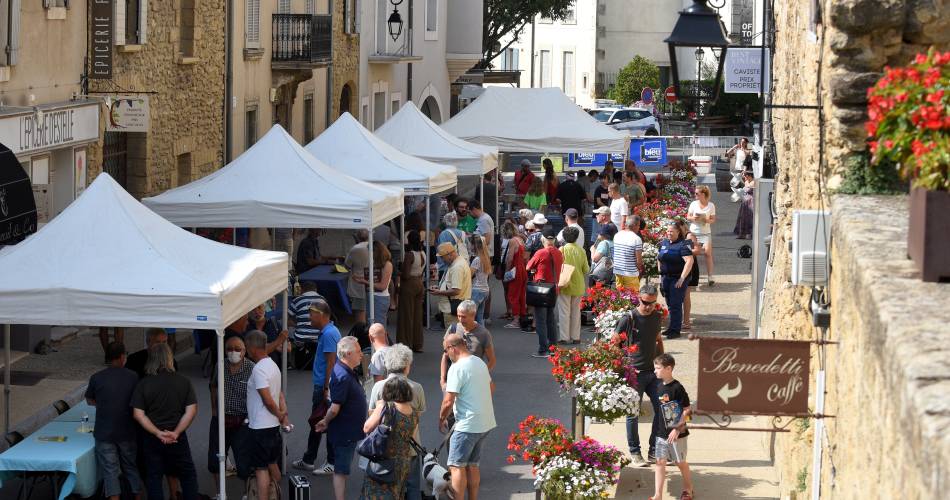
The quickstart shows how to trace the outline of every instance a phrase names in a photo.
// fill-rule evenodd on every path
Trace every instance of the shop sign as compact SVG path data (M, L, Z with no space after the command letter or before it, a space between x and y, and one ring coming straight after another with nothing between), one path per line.
M31 180L11 150L4 145L0 143L0 246L4 245L15 244L36 231L37 223L37 213Z
M762 83L762 62L763 48L729 48L727 52L724 67L725 93L759 93ZM769 49L764 49L765 61L765 74L768 75L770 54ZM766 92L770 87L770 82L766 76L765 86Z
M91 0L91 8L90 25L91 37L90 53L91 69L89 75L89 79L112 79L113 56L112 52L113 38L113 29L114 25L112 0Z
M734 43L746 46L753 44L754 32L754 25L753 21L754 11L754 4L753 0L733 0L732 5L732 16L731 37Z
M107 106L108 115L106 130L116 132L149 132L150 114L148 96L117 96L112 98L111 104Z
M603 167L608 159L617 164L622 164L625 159L624 154L612 153L571 153L569 156L568 168L584 168Z
M99 137L98 122L99 104L88 104L76 107L40 108L33 113L0 118L0 139L16 156L39 151L59 148L92 141Z
M635 138L631 140L630 151L630 157L638 167L650 167L665 166L667 162L667 144L665 138L655 138L651 139L639 138Z
M800 415L808 413L809 368L811 343L806 341L764 340L707 337L699 339L699 372L696 405L699 411L709 413L754 414L763 415Z

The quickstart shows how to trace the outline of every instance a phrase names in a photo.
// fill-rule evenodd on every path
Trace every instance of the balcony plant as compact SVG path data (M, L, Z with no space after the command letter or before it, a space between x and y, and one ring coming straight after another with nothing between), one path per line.
M950 210L950 112L950 52L943 53L932 49L926 54L918 54L910 65L896 68L885 67L885 74L868 92L868 116L867 129L873 164L879 166L896 165L898 174L911 182L910 217L908 236L908 254L920 270L924 281L937 281L950 278L950 253L946 250L950 244L950 220L945 216Z

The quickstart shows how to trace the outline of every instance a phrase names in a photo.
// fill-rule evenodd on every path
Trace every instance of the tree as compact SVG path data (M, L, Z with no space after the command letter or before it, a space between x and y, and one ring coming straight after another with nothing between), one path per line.
M576 0L484 0L483 5L484 12L483 27L483 58L477 67L482 68L487 68L490 62L514 43L519 37L528 23L538 15L554 20L563 20L572 9ZM513 36L503 47L500 43L502 38L509 34Z
M616 83L608 93L608 98L615 100L619 103L626 104L639 100L643 87L650 87L656 90L660 85L660 77L659 68L649 60L637 54L618 74Z

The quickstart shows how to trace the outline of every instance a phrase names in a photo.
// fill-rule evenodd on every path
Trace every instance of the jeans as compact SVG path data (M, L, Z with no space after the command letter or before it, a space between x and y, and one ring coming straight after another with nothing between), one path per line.
M314 461L316 460L323 433L316 433L311 426L308 436L307 449L302 458L305 463L316 465ZM312 398L312 411L324 397L322 389L315 387ZM334 464L334 450L328 439L326 445L326 462L330 464Z
M409 500L421 500L421 482L422 480L421 475L422 471L421 470L423 457L418 454L411 459L409 476L408 476L406 488L406 498Z
M230 430L225 427L225 456L230 448L234 456L237 473L239 477L246 478L251 474L244 465L242 449L242 439L246 437L247 425L242 423L240 427ZM207 467L209 472L213 474L217 474L219 470L218 449L218 420L217 416L211 416L209 426L208 459Z
M165 445L156 437L150 434L143 436L143 453L146 471L146 484L149 500L165 500L163 489L163 479L165 475L171 475L178 478L181 486L183 500L197 500L198 486L196 472L186 434L182 433L176 443Z
M387 324L387 319L389 310L390 300L391 297L388 295L382 296L374 293L374 316L373 320L378 323L385 325ZM367 305L368 303L368 297L367 299Z
M536 328L539 342L539 348L538 353L543 354L549 352L549 347L557 342L558 330L558 325L556 307L534 307Z
M688 284L685 279L682 287L677 287L676 284L680 276L663 276L661 282L661 292L669 309L670 315L669 325L667 331L668 334L680 334L683 315L683 304Z
M642 404L643 394L646 393L650 400L654 414L649 442L649 453L653 454L655 450L656 442L660 428L660 410L656 395L658 381L653 371L640 371L637 375L637 385L638 397ZM639 420L638 415L628 415L626 421L627 436L628 448L631 454L638 455L641 453L641 446L638 426Z
M489 293L479 290L473 288L471 292L471 300L477 304L477 309L475 321L478 323L483 325L484 309L485 305L485 301Z
M128 482L131 493L136 494L140 493L142 489L142 484L136 464L136 443L134 439L129 441L117 442L112 442L95 440L95 453L100 475L103 481L103 493L105 497L120 496L121 490L120 475L124 475Z

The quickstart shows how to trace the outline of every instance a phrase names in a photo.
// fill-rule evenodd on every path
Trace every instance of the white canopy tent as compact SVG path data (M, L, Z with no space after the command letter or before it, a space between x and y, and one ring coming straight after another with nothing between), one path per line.
M306 149L317 158L346 174L378 185L401 187L409 194L420 194L428 196L454 188L457 184L457 168L431 162L402 152L377 137L363 126L349 113L344 113L319 136L307 145ZM373 269L373 236L370 230L369 241L369 269ZM374 297L370 292L368 308L371 323L373 318ZM429 204L427 199L426 208L426 227L429 227ZM428 238L426 238L426 255L428 255ZM428 282L428 266L426 266L426 282ZM404 231L402 222L399 230Z
M597 121L573 102L559 88L523 88L489 87L473 102L451 119L442 124L443 128L451 134L463 140L496 147L502 152L513 153L555 153L559 152L582 153L626 153L629 146L630 136Z
M185 227L217 227L320 228L336 229L373 228L400 215L403 210L401 189L375 185L354 178L317 160L279 125L274 125L272 129L241 155L223 168L203 178L153 197L142 200L145 205L175 224Z
M223 329L240 316L286 288L288 257L285 253L244 249L211 241L177 227L149 210L127 193L107 174L103 173L64 211L38 232L19 244L0 250L0 323L5 325L7 383L9 383L9 324L73 325L77 324L134 327L214 328L218 333L218 413L224 414ZM219 430L219 449L224 450L223 418ZM223 498L224 461L222 453L220 462L221 492Z

